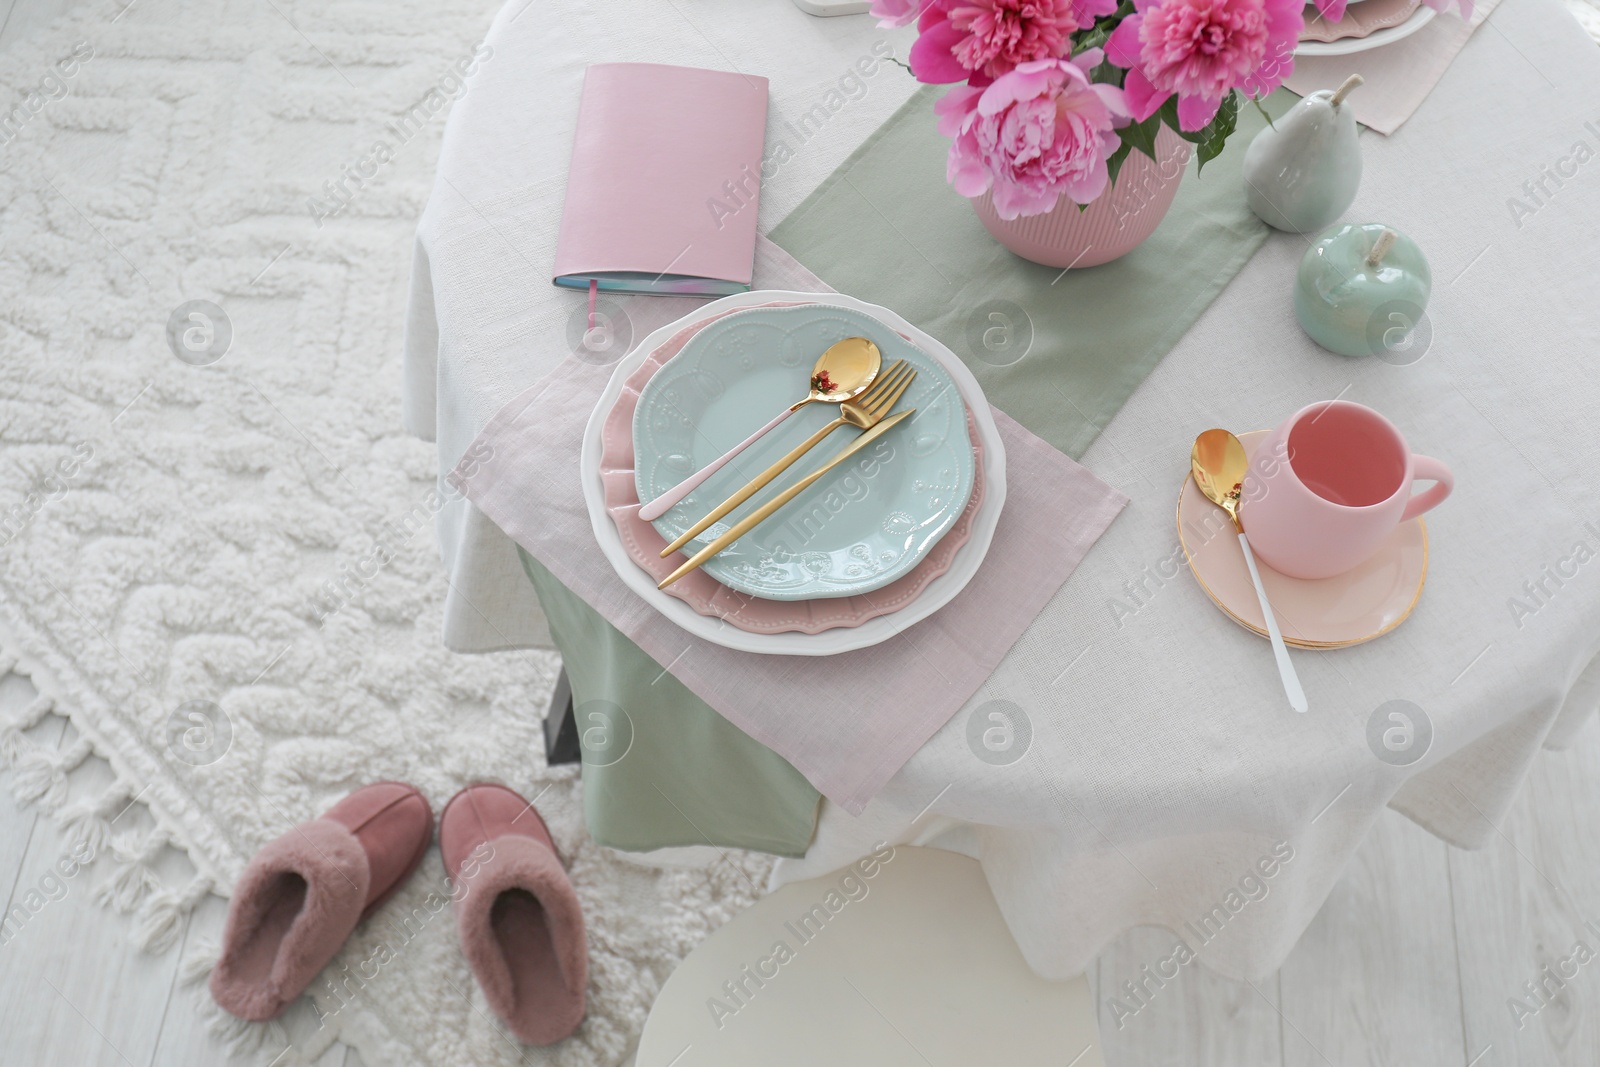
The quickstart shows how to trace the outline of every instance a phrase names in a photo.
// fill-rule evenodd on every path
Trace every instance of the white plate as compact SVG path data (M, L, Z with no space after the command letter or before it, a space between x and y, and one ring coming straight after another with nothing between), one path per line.
M1328 42L1305 41L1298 44L1294 55L1307 57L1348 55L1392 44L1417 32L1438 14L1436 10L1423 3L1407 21L1399 25L1375 31L1368 36L1357 38L1349 38Z
M585 429L580 458L580 476L593 532L604 555L628 587L658 611L687 632L724 647L763 654L813 656L831 655L876 645L933 614L956 596L974 576L989 548L1005 498L1005 451L987 402L974 376L945 345L888 310L838 293L817 294L762 290L720 298L648 335L619 362ZM932 581L918 598L900 611L869 620L858 627L834 629L815 634L798 633L758 634L743 631L716 618L701 615L688 604L657 589L654 581L629 558L614 523L606 511L599 468L601 427L627 379L648 354L686 326L706 316L773 301L812 301L844 306L869 315L906 337L948 371L974 418L984 449L985 496L973 524L970 541L960 549L950 570Z

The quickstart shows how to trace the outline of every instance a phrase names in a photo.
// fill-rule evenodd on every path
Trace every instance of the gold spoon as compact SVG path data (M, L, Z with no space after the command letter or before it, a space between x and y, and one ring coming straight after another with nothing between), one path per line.
M814 366L808 396L784 411L713 462L641 507L638 516L646 521L653 521L679 502L729 461L778 425L796 410L811 402L841 403L862 394L872 383L881 368L881 355L877 346L865 337L850 337L835 343L824 352Z
M1242 483L1248 471L1248 459L1239 438L1225 429L1209 429L1196 438L1191 454L1191 469L1195 483L1204 496L1227 512L1234 524L1268 630L1283 686L1293 709L1298 712L1308 711L1307 700L1291 661L1259 574L1256 562L1238 514Z

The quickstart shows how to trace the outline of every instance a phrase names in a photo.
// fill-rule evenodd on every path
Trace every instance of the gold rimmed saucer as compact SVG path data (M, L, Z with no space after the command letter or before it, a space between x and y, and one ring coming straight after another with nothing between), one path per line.
M1324 650L1348 647L1382 636L1400 624L1414 610L1426 579L1429 551L1426 524L1421 517L1397 527L1374 555L1357 568L1331 578L1312 580L1293 578L1276 571L1258 558L1261 577L1287 644L1304 649ZM1265 623L1234 529L1226 513L1206 499L1187 476L1179 495L1176 516L1179 536L1189 567L1203 590L1233 622L1266 638ZM1239 435L1248 455L1253 453L1268 431L1257 431Z

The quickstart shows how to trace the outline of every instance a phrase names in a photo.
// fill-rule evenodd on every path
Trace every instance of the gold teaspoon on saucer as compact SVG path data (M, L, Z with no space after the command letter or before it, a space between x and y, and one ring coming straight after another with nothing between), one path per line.
M1233 522L1261 607L1283 685L1292 707L1298 712L1307 712L1308 703L1291 661L1259 574L1256 562L1238 514L1242 484L1248 470L1248 458L1239 437L1224 429L1209 429L1195 439L1191 454L1191 469L1194 480L1203 495L1227 512Z

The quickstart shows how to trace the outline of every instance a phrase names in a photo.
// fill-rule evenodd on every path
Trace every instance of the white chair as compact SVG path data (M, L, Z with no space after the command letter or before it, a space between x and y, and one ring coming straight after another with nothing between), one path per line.
M887 859L865 861L824 877L782 887L728 922L691 953L667 980L650 1013L636 1054L636 1067L919 1067L980 1064L1103 1067L1090 989L1082 977L1066 982L1045 982L1027 967L1002 919L977 862L943 850L901 846Z

